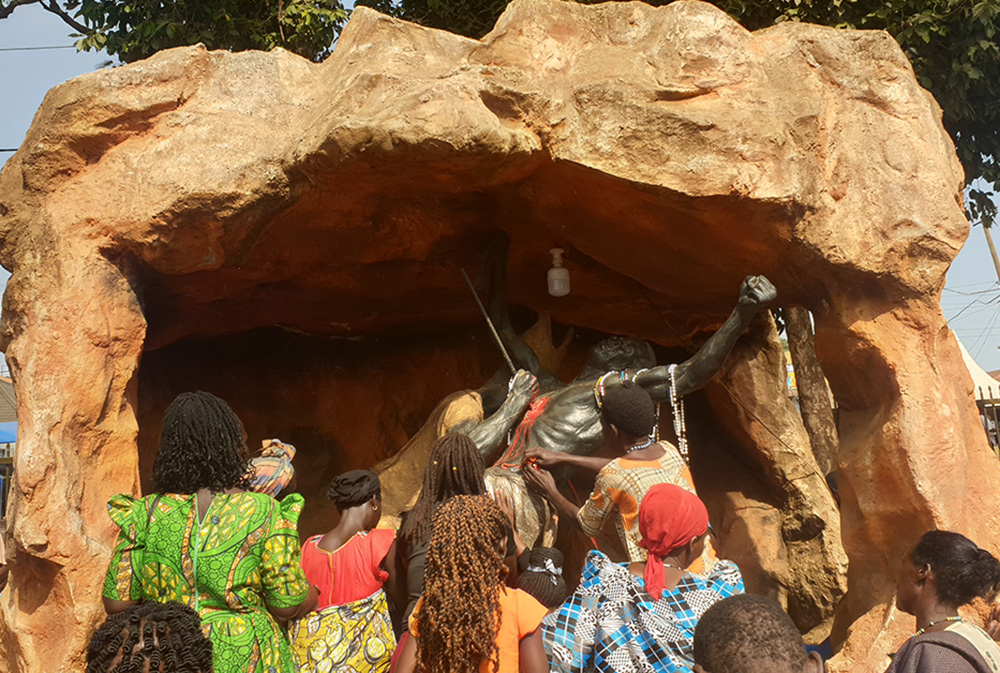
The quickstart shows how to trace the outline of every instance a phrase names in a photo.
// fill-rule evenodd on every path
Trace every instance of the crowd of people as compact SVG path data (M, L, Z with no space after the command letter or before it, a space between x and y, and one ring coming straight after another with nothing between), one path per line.
M594 491L581 508L564 498L547 468L571 458L529 448L521 470L527 483L549 500L561 518L590 536L613 524L628 559L618 563L599 549L588 551L580 580L571 592L559 549L526 546L515 529L512 504L504 492L488 493L483 454L469 437L457 434L441 437L430 453L420 494L396 530L378 528L382 513L382 485L374 472L359 469L335 477L327 491L340 516L330 531L300 541L296 526L304 501L294 490L293 448L271 439L258 459L250 460L243 425L226 402L206 392L180 394L167 409L153 470L154 492L140 499L120 494L109 501L109 514L119 531L102 592L108 619L93 635L87 654L87 673L135 672L234 673L353 672L490 673L597 672L802 673L823 671L823 659L808 650L791 619L769 598L747 595L737 564L719 557L707 510L696 494L686 464L671 444L652 440L655 412L647 392L624 378L599 399L605 441L621 457L587 462L596 472ZM1000 589L1000 562L957 532L929 531L900 564L897 608L916 617L915 634L893 655L890 673L1000 673L1000 650L989 634L961 618L959 609L977 597L993 600Z

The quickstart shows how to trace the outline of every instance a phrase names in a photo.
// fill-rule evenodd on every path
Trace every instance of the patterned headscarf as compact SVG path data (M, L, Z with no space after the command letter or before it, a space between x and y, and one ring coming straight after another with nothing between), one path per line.
M276 498L291 481L294 475L292 461L296 453L295 446L283 443L277 439L264 440L262 444L263 448L261 456L250 461L254 472L250 487L252 491L269 495Z
M679 548L704 535L708 531L709 518L705 506L697 496L680 487L670 484L658 484L649 489L642 501L639 510L639 529L641 536L640 546L648 550L649 556L643 573L648 593L659 601L665 588L665 578L663 559Z

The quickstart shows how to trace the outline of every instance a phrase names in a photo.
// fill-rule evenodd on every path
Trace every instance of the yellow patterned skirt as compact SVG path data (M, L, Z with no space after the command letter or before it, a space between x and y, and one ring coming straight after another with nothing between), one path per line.
M385 592L380 589L373 595L355 602L328 607L321 611L312 613L300 620L291 623L289 633L297 673L380 673L388 671L396 643L391 624Z

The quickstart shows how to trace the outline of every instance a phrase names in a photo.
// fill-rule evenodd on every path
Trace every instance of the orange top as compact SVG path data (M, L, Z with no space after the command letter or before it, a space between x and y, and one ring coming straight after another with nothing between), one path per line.
M330 552L317 546L323 535L310 537L302 546L301 564L307 580L319 589L320 593L317 611L333 605L341 605L365 598L379 590L388 578L388 573L380 567L395 538L395 530L374 530L358 533L336 550Z
M521 640L535 632L539 627L543 618L547 615L547 609L531 595L519 589L511 589L504 587L501 591L499 605L501 615L500 626L496 637L499 659L498 673L519 673L519 646ZM421 597L409 619L409 631L413 637L418 637L417 617L424 601ZM491 673L493 669L490 661L482 661L479 668L480 673Z

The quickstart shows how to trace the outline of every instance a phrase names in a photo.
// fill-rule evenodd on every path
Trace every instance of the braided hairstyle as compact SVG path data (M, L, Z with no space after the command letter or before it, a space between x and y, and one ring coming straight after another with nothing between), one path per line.
M212 673L212 645L202 632L200 619L193 609L178 603L142 602L108 618L93 634L86 655L86 673Z
M219 491L231 488L248 489L252 474L242 423L226 402L206 391L179 394L166 409L161 432L160 447L153 466L153 477L157 493L191 494L202 488Z
M929 565L935 576L935 585L939 601L956 608L969 603L975 598L980 597L992 602L1000 590L1000 562L987 551L978 547L975 543L959 533L939 530L933 530L923 535L911 554L911 562L917 569Z
M564 579L561 573L564 563L564 556L560 550L549 547L535 547L529 553L527 570L518 575L518 587L534 597L543 605L550 610L562 604L568 595L568 590ZM551 561L551 566L555 568L558 573L553 573L549 568L546 561Z
M500 624L499 600L507 569L498 546L505 540L507 520L491 497L484 495L457 495L440 506L433 519L433 530L427 555L422 603L417 615L418 644L417 651L417 671L439 673L477 673L482 661L491 661L494 673L500 666L496 637Z
M484 479L485 465L481 452L472 439L464 434L445 435L437 441L431 451L424 477L422 489L414 506L403 522L401 536L409 550L426 543L430 535L430 525L435 508L455 495L482 495L487 492Z

